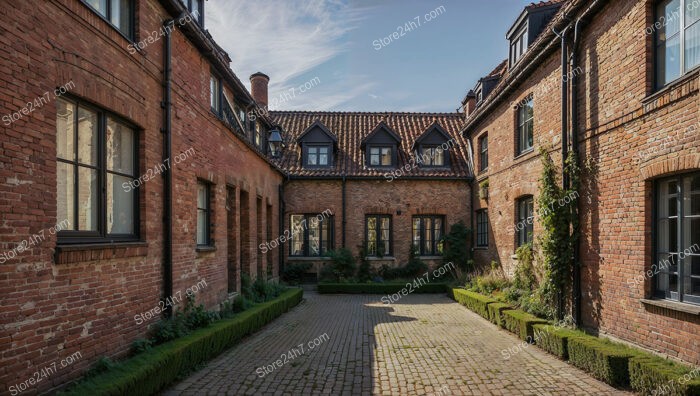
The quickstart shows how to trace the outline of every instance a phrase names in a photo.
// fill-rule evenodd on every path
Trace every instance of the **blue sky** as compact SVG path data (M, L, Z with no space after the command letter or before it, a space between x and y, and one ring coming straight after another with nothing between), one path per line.
M364 0L208 0L206 4L206 25L215 39L230 55L234 72L249 86L248 76L259 70L269 75L271 108L275 110L388 111L452 112L456 110L468 89L507 57L508 49L504 34L530 0L447 0L441 1L395 0L376 1ZM272 103L273 99L286 93L288 99ZM305 84L307 88L303 93L298 87Z

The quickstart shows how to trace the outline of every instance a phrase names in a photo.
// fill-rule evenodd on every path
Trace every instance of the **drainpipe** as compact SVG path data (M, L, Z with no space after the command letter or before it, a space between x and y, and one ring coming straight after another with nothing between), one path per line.
M580 40L581 17L576 22L574 29L574 35L573 44L571 52L571 113L572 135L571 143L573 152L579 161L578 128L578 70L579 66L578 51L578 47ZM580 246L581 242L579 237L573 247L573 270L572 279L573 283L572 294L572 314L575 326L580 328L581 322L581 297L582 293L581 282L581 269ZM578 209L576 213L581 213L581 203L578 199L576 203ZM573 232L578 233L579 229L574 229ZM578 228L580 228L580 217L579 224Z
M163 222L164 226L163 277L163 301L168 300L173 293L173 286L172 259L173 255L172 246L173 237L172 216L172 167L166 167L163 173L164 187L163 201L164 215ZM170 19L163 23L163 31L165 32L164 47L164 60L163 101L161 105L163 109L163 127L161 131L163 134L163 164L171 158L172 146L172 133L171 112L172 108L171 97L171 57L172 53L171 44L171 34L174 27L174 20ZM169 304L165 304L164 316L168 317L172 316L172 308Z
M568 175L563 171L566 167L566 161L568 157L568 147L569 143L568 130L568 97L569 93L568 84L568 55L567 36L569 25L559 33L552 28L552 32L561 39L561 67L562 71L561 110L561 144L562 166L562 186L565 191L569 188L570 181ZM565 303L565 298L564 293L560 292L558 296L558 303L556 316L558 320L563 319L563 315Z
M284 213L285 209L284 192L284 180L280 184L278 188L278 210L279 220L278 218L279 235L284 235ZM280 243L279 251L278 256L278 276L282 277L281 276L282 272L284 268L284 247L285 243Z
M346 217L346 177L343 173L342 180L342 228L342 247L345 248L346 246L346 222L347 224Z

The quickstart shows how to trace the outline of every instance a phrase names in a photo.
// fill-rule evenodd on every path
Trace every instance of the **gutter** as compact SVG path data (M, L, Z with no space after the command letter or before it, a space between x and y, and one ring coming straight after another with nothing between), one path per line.
M342 180L355 181L365 181L380 180L390 182L385 177L373 176L302 176L287 174L287 181L296 180L337 180L344 181ZM475 179L473 176L455 177L441 177L419 176L415 176L411 177L402 177L394 179L394 181L407 180L420 180L443 181L465 181L470 182Z
M342 179L342 218L343 216L342 223L342 247L345 248L346 246L346 226L347 222L346 217L346 182L347 180L345 174L343 174Z

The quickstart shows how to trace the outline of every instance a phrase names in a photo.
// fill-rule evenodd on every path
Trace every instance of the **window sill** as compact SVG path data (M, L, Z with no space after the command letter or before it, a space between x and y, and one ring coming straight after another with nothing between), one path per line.
M473 250L476 250L485 251L489 249L489 247L487 246L478 246L473 248L475 249Z
M653 299L642 299L641 302L646 306L651 306L663 308L671 310L700 316L700 305L689 304L676 301L669 300Z
M664 95L678 86L683 84L690 80L697 78L700 70L700 68L697 67L687 73L668 83L664 86L658 89L646 97L642 99L642 104L645 105L653 101L659 97Z
M443 259L443 256L437 256L433 255L431 256L419 256L420 259L433 260Z
M534 147L533 147L517 154L514 158L514 160L517 160L525 157L534 152Z
M216 248L217 247L212 245L210 246L197 246L196 249L197 252L202 252L200 253L209 252L213 252L217 250Z
M316 256L289 256L287 261L322 261L322 260L326 261L331 259L330 257L322 256L324 257Z
M56 264L65 264L92 261L107 260L117 258L142 257L148 255L148 243L144 241L134 241L132 242L102 243L84 244L60 244L56 246L54 260Z
M375 256L369 256L365 257L365 260L370 261L394 261L397 259L393 256L385 256L381 257Z

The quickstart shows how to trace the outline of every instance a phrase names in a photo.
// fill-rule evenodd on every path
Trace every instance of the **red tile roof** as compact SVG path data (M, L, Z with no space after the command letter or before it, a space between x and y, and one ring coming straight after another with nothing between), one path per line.
M460 113L400 113L390 112L378 113L356 112L317 112L295 111L274 111L270 113L272 120L282 127L286 147L282 157L275 162L291 176L308 177L374 177L383 178L387 169L366 168L360 142L368 135L383 121L401 138L397 170L410 163L412 157L411 148L415 140L419 137L436 121L456 143L450 151L450 167L442 169L436 168L417 168L404 171L400 178L424 177L467 178L472 176L468 158L468 141L458 132L465 119ZM329 129L338 139L338 149L333 166L322 169L310 169L302 167L300 147L296 140L310 126L318 120Z
M560 4L568 0L550 0L548 1L540 1L536 3L532 3L527 6L526 7L527 10L530 10L548 6Z
M505 59L492 71L485 77L500 77L504 74L505 74L508 69L508 59Z

